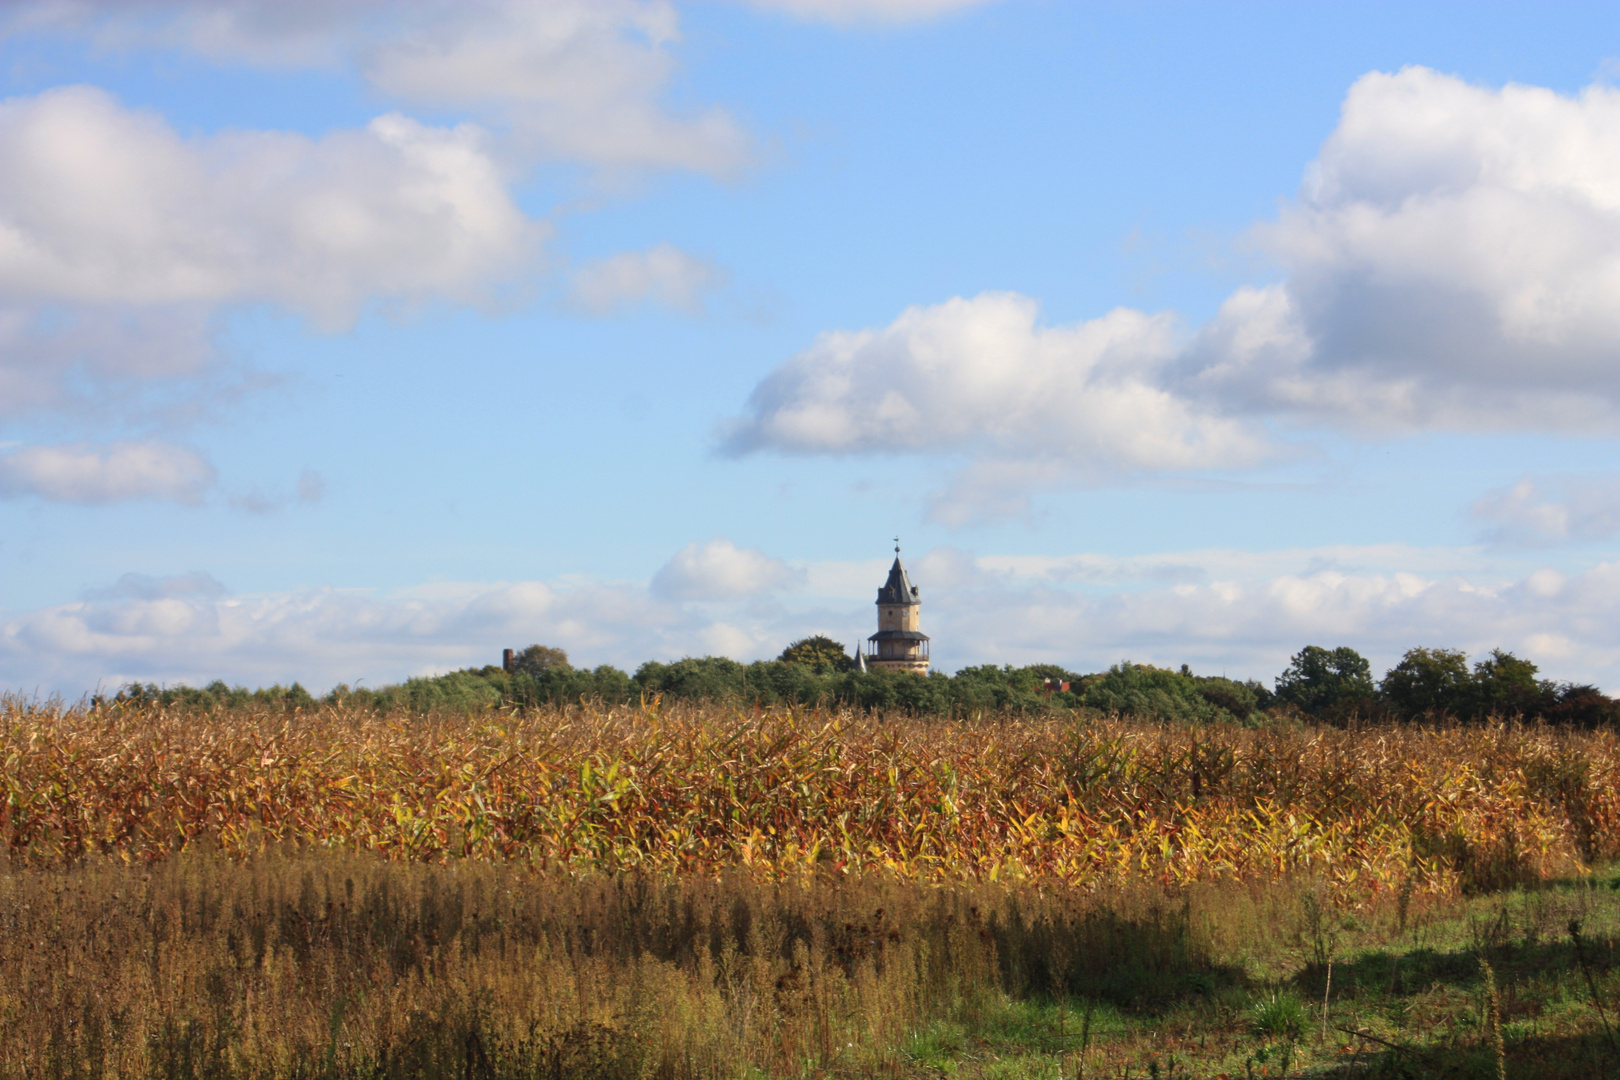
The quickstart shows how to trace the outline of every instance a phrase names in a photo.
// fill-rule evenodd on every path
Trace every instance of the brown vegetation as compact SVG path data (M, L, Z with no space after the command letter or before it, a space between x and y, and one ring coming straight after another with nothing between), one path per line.
M924 1075L958 1032L997 1022L1012 1002L1048 997L1058 1011L1040 1036L1064 1071L1202 1058L1212 1076L1236 1063L1264 1076L1308 1034L1317 1055L1354 1061L1409 1037L1376 1009L1450 1033L1449 1051L1607 1062L1594 1021L1549 1044L1546 1026L1524 1031L1520 996L1553 962L1583 974L1578 995L1601 1003L1614 995L1615 943L1592 900L1567 908L1589 928L1568 959L1537 938L1566 908L1538 907L1532 951L1513 954L1495 929L1470 948L1505 980L1484 1036L1457 1035L1470 998L1438 989L1480 969L1433 950L1444 938L1409 929L1501 886L1573 876L1620 852L1620 738L1518 725L1320 729L1013 719L952 722L792 710L740 714L714 708L570 709L429 716L324 709L193 712L151 706L61 710L10 703L0 715L0 843L0 1077L668 1077ZM1321 1021L1300 1022L1286 983L1322 1005ZM1349 956L1351 938L1412 956Z
M1187 932L1188 908L1151 893L1117 894L1106 905L1080 891L982 885L921 888L894 878L824 876L765 885L749 877L654 879L643 876L536 877L510 866L463 861L435 867L344 856L267 857L237 862L192 853L143 869L101 862L71 871L31 869L0 877L0 1073L10 1076L714 1076L798 1073L805 1065L861 1073L898 1066L897 1047L923 1021L973 1010L993 994L1085 990L1145 1002L1175 994L1185 973L1210 963Z
M871 868L925 881L1262 881L1304 870L1368 897L1407 886L1433 893L1510 884L1620 856L1620 736L1609 730L1582 732L1511 724L1347 730L1033 720L946 722L784 709L753 716L711 707L598 710L578 707L451 716L376 715L335 706L290 713L274 709L197 712L125 705L63 711L11 705L0 712L0 747L8 796L0 812L0 841L14 860L56 866L90 853L151 862L196 842L235 855L290 845L338 846L413 861L464 857L519 862L544 871L714 874L739 867L771 877L821 867L848 873Z

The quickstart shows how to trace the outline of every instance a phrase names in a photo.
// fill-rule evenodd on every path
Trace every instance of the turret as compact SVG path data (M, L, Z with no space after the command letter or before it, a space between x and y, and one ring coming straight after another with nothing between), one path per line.
M929 637L920 632L920 594L918 588L912 585L899 556L900 549L897 541L895 559L885 583L879 590L876 602L878 610L878 632L868 638L866 662L869 667L926 674L929 666Z

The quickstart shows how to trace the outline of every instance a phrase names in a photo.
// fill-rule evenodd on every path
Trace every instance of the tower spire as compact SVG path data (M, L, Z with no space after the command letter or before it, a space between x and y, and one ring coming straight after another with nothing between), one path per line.
M920 631L918 615L920 606L920 591L912 585L900 557L900 538L895 536L895 558L884 586L877 592L878 632L869 637L864 659L873 668L926 674L929 666L929 637Z

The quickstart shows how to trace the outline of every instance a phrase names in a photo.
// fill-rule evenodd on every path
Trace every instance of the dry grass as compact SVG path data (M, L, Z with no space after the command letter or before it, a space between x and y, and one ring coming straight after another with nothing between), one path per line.
M0 879L0 1074L19 1077L296 1076L660 1077L900 1073L904 1036L936 1016L965 1017L1004 997L1079 987L1144 1003L1176 995L1185 972L1212 968L1190 929L1189 908L1150 891L1109 895L1021 886L925 886L879 875L762 883L753 878L537 877L507 863L404 864L344 855L269 856L241 862L193 852L146 868L102 861L72 869L17 869Z
M1423 1054L1484 1054L1486 1063L1610 1061L1592 1003L1615 996L1615 942L1607 887L1521 916L1483 915L1495 889L1583 875L1620 854L1620 738L1514 725L1255 730L1082 720L949 722L795 710L743 715L714 708L575 709L428 717L344 711L188 713L151 708L53 709L8 701L0 710L0 846L0 1076L113 1078L921 1076L1065 1076L1087 1061L1112 1073L1179 1059L1192 1075L1273 1075L1307 1058L1426 1076ZM1312 1014L1304 1043L1256 1035L1255 1004L1298 993ZM1487 1040L1465 1025L1482 957L1502 982ZM1548 926L1586 918L1588 953L1547 945ZM1522 1003L1534 997L1564 1028L1524 1027ZM1467 914L1469 941L1440 933L1449 912ZM1419 1048L1379 1058L1380 1041Z
M901 720L789 710L742 716L716 708L568 709L429 718L344 711L182 713L152 708L40 709L12 703L0 709L0 747L7 797L0 811L0 841L15 860L57 866L91 853L150 862L199 841L233 856L289 845L337 846L415 862L466 857L517 862L548 871L713 874L741 867L771 877L821 867L850 872L877 869L921 881L1256 881L1309 872L1368 899L1405 888L1436 895L1539 879L1620 855L1620 740L1613 731L1575 732L1502 724L1441 728L1257 730L1113 722Z

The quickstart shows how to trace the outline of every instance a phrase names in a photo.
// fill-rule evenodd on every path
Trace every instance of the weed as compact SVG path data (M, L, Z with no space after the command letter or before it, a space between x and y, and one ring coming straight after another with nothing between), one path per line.
M1567 927L1574 949L1577 962L1585 979L1590 995L1592 1006L1597 1012L1611 1049L1620 1052L1620 1044L1617 1044L1614 1030L1609 1021L1602 997L1599 993L1591 964L1586 954L1586 950L1582 937L1582 925L1580 919L1571 919Z
M1495 1064L1496 1080L1506 1080L1506 1057L1502 1029L1502 1008L1494 972L1487 960L1481 955L1479 963L1484 983L1485 1001L1484 1016L1485 1026Z
M1297 994L1285 991L1274 991L1271 995L1255 1003L1250 1010L1251 1026L1255 1033L1262 1036L1296 1042L1303 1037L1308 1021L1308 1015L1305 1003Z

